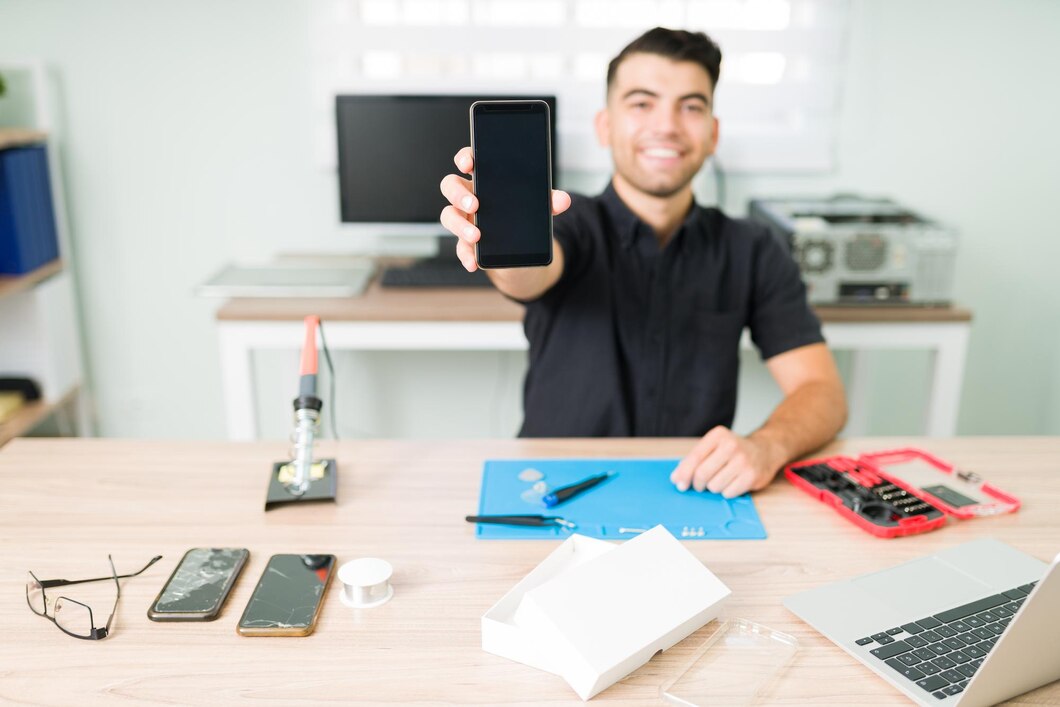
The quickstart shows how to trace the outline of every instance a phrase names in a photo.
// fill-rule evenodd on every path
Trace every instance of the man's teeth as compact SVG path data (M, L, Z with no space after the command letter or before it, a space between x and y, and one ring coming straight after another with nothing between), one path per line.
M644 154L650 157L667 158L674 158L678 156L678 151L673 149L663 148L649 148L644 150Z

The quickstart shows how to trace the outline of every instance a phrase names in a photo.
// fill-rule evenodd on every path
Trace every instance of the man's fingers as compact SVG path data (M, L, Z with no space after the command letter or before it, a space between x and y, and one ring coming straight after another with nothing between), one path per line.
M730 457L728 461L715 472L705 485L706 490L718 494L722 493L728 486L740 477L741 466L737 461L735 457Z
M691 486L695 491L700 492L706 490L709 482L729 460L729 455L724 452L722 447L719 446L697 467L691 481Z
M461 172L465 174L471 174L473 170L473 160L471 147L467 146L458 151L458 152L454 157L454 163Z
M671 483L674 483L678 490L682 492L687 491L691 484L692 475L702 459L698 451L698 446L682 459L670 476Z
M706 457L712 452L722 435L719 431L726 429L721 427L715 427L700 439L693 448L681 461L677 467L671 474L670 480L677 486L678 490L684 492L691 486L693 474Z
M479 229L469 221L467 214L451 205L445 207L441 213L440 222L449 232L458 237L461 241L469 244L473 244L479 240L480 234Z
M730 434L723 435L719 433L716 444L713 449L699 465L694 472L691 482L692 486L698 493L705 490L709 481L731 460L737 449L736 443Z
M465 269L469 272L475 272L478 268L474 253L474 247L463 240L458 240L456 248L456 255Z
M467 213L474 213L478 207L478 202L471 190L471 182L455 175L445 175L440 184L440 191L452 205Z
M553 215L561 214L569 208L571 204L571 198L568 193L560 190L552 190L552 211Z
M721 492L722 496L728 499L734 498L743 494L751 490L751 486L746 477L739 476L728 484Z

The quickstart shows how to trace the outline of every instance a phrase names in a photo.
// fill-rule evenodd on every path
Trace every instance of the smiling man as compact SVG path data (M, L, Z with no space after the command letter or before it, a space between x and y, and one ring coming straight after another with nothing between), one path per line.
M707 489L730 497L767 486L785 463L830 441L846 421L846 407L842 385L792 257L764 228L696 204L690 183L717 145L720 124L713 114L713 97L721 62L720 48L704 34L656 27L632 42L609 64L606 106L595 119L597 137L612 153L615 172L606 191L591 198L554 191L554 258L548 267L490 270L489 277L504 294L524 303L530 365L525 384L523 436L695 436L701 438L671 475L678 489ZM760 428L745 438L729 430L735 413L740 337L745 326L785 397ZM469 180L449 174L440 186L450 203L441 214L442 224L458 238L457 255L468 270L475 270L474 245L481 235L470 217L479 208ZM456 166L467 175L474 169L469 148L456 155Z

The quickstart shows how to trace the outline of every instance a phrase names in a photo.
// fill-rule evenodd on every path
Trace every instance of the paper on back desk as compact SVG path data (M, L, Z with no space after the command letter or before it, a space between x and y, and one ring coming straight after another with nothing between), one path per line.
M647 529L661 523L678 539L761 539L767 536L750 495L729 499L709 492L677 491L669 478L679 459L550 459L546 460L487 460L483 470L479 509L479 515L516 514L541 514L562 517L578 524L575 532L591 537L611 540L630 539L635 533L619 533L620 528ZM529 503L521 497L533 484L518 478L526 468L541 471L550 490L613 470L616 476L556 507L547 510L541 503ZM482 539L528 539L565 538L570 534L556 527L533 527L480 524L475 532Z

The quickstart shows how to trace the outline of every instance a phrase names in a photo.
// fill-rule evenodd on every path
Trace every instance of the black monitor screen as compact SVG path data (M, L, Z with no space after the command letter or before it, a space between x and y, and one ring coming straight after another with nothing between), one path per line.
M541 99L548 102L552 117L553 183L556 179L556 106L554 96L499 95L343 95L336 98L339 179L342 222L356 223L437 223L446 201L439 191L439 184L444 175L457 172L452 158L459 149L470 144L469 107L477 100Z

